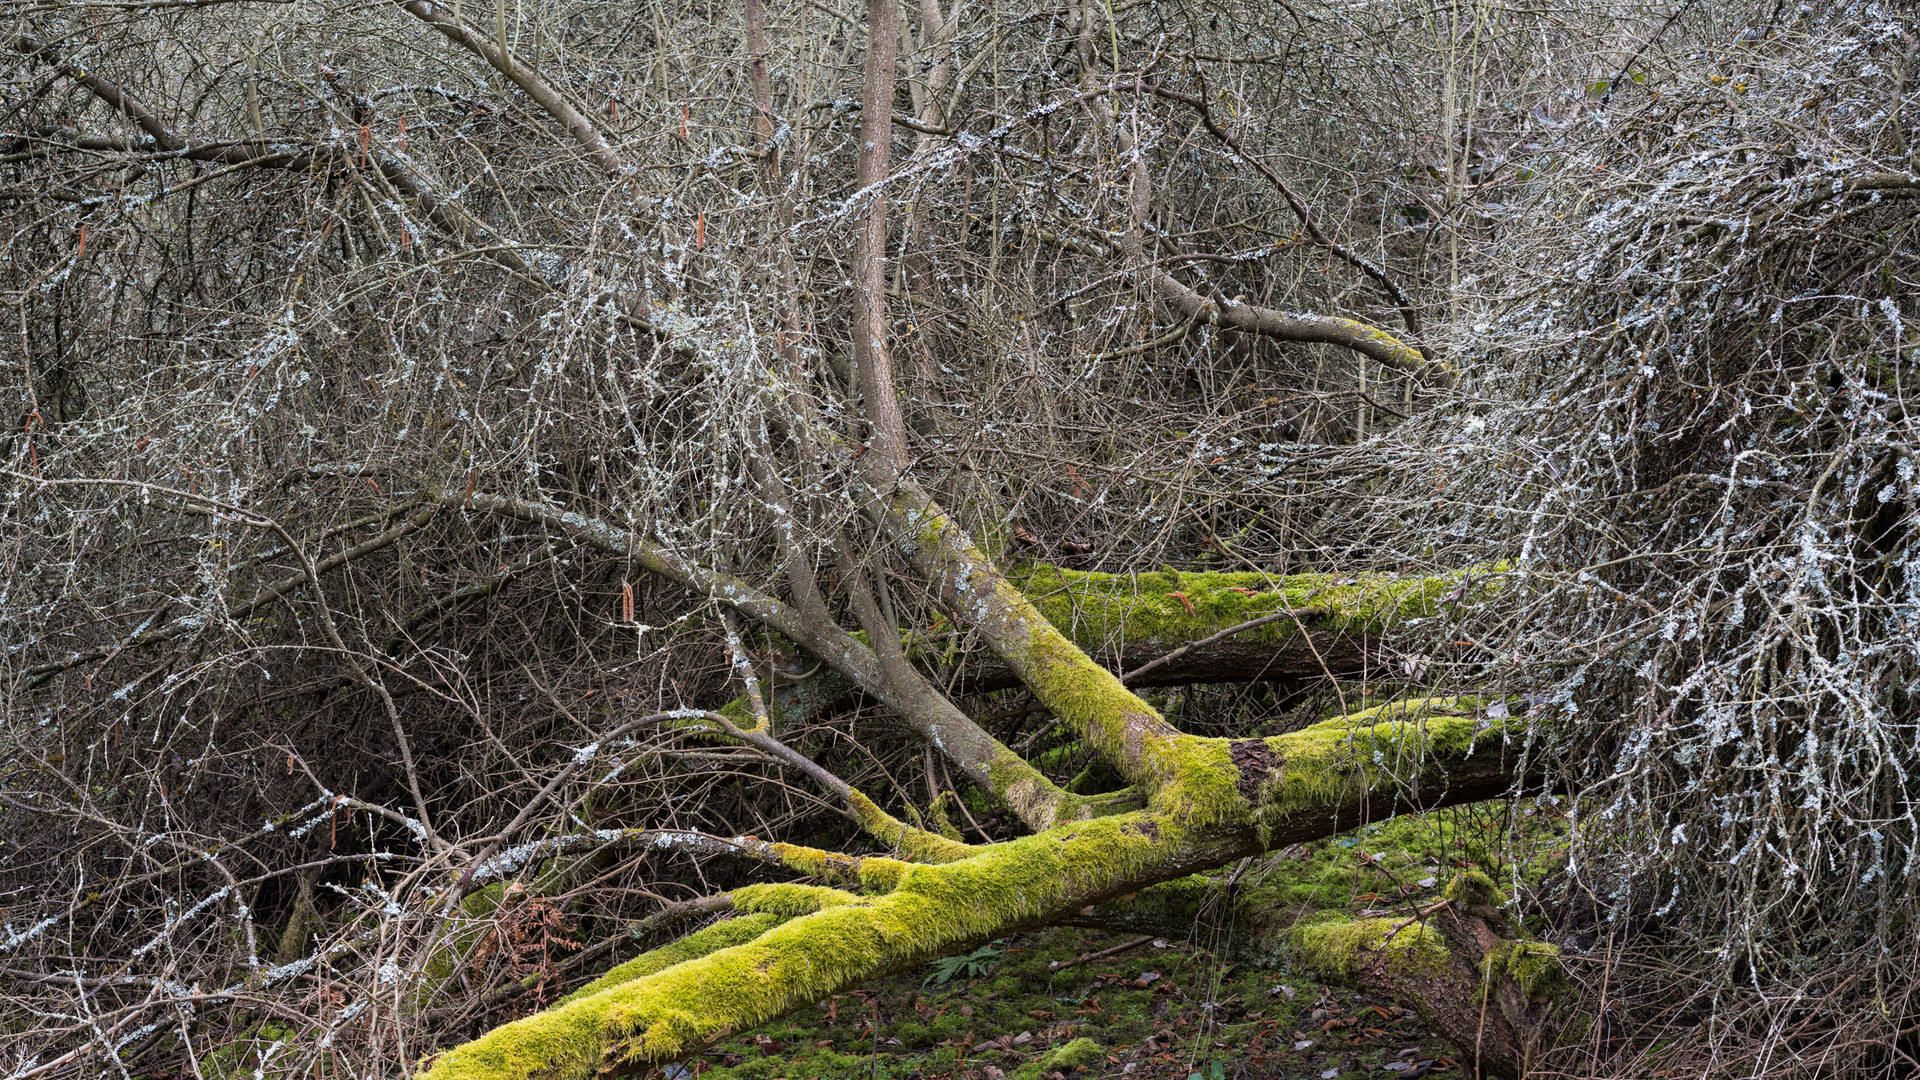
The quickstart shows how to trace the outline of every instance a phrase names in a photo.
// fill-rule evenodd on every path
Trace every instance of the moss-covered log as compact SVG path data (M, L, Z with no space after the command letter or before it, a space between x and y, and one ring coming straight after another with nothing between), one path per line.
M1075 571L1044 564L1025 568L1010 579L1048 621L1105 666L1124 672L1146 669L1130 686L1166 685L1197 681L1227 682L1350 674L1380 662L1382 634L1405 619L1431 616L1466 593L1470 575L1459 573L1422 577L1367 574L1342 577L1324 574L1271 575L1249 572L1186 572L1170 569L1135 575ZM982 682L1009 676L983 671ZM1220 637L1238 625L1248 629Z

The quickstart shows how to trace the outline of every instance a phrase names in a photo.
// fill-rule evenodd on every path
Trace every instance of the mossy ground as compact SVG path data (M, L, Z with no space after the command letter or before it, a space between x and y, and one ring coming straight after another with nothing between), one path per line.
M1225 1076L1298 1077L1388 1077L1381 1065L1397 1061L1444 1061L1448 1050L1420 1027L1410 1012L1360 994L1332 989L1283 969L1226 963L1198 944L1183 942L1144 946L1102 961L1049 973L1047 965L1125 942L1128 935L1061 927L1001 940L991 973L928 986L923 968L829 1000L741 1038L726 1041L698 1059L672 1068L674 1078L713 1080L835 1080L868 1077L891 1080L1045 1080L1047 1076L1173 1078ZM1073 1043L1084 1038L1098 1044L1098 1054Z

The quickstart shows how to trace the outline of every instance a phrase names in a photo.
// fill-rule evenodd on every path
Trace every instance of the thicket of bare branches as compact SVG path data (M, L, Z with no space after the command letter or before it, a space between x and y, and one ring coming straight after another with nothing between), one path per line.
M1449 326L1454 349L1484 358L1480 396L1462 415L1401 425L1388 440L1435 456L1413 476L1390 480L1412 533L1463 538L1517 572L1509 611L1475 638L1470 655L1550 718L1540 744L1582 795L1563 918L1577 939L1619 963L1591 1056L1615 1039L1660 1047L1620 1068L1830 1073L1914 1067L1917 688L1913 408L1916 205L1914 27L1869 4L1828 19L1804 10L1685 56L1698 77L1686 82L1615 80L1608 108L1581 119L1565 154L1547 155L1496 223L1500 236L1464 291L1479 294Z
M643 830L852 837L854 830L753 752L689 740L646 716L733 696L718 605L577 534L488 509L487 498L573 509L690 560L754 574L779 562L756 462L770 462L807 512L813 557L849 550L898 626L927 627L938 610L860 519L841 462L789 439L786 401L854 434L852 240L870 194L853 183L866 33L860 10L830 6L413 3L16 6L0 70L9 418L1 612L7 758L0 789L5 1065L18 1077L171 1070L252 1045L245 1069L384 1075L554 993L746 870L648 846ZM1912 1022L1914 794L1911 364L1914 28L1870 5L1838 15L1708 4L1510 9L1486 5L964 7L906 7L893 150L888 311L917 472L1007 552L1095 567L1419 572L1500 563L1514 571L1470 638L1418 644L1372 690L1491 689L1534 695L1540 744L1590 822L1556 905L1568 933L1590 946L1599 1023L1569 1070L1634 1073L1643 1048L1830 1069L1898 1068ZM893 809L947 807L971 836L1016 827L939 795L967 785L866 707L818 716L787 740ZM1323 688L1286 684L1175 698L1189 729L1259 731ZM1359 318L1425 350L1419 360L1263 336L1260 314ZM1060 736L1009 693L968 701L994 735L1031 751ZM535 866L542 895L474 921L446 898ZM566 853L532 846L586 829L606 839ZM955 636L942 676L979 651Z

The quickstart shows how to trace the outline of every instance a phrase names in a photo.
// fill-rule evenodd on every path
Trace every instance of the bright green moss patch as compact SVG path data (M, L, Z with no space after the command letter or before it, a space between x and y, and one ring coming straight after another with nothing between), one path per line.
M1046 563L1025 568L1011 580L1055 626L1077 640L1189 642L1264 615L1292 612L1300 621L1344 629L1378 629L1407 618L1434 614L1465 575L1457 573L1427 577L1303 574L1276 576L1247 572L1185 572L1173 570L1133 574L1110 574L1069 570ZM1295 634L1300 624L1290 617L1243 632L1238 641L1279 642Z
M1146 800L1137 789L1128 787L1113 791L1081 797L1088 812L1087 816L1094 817L1129 812L1143 808Z
M901 861L874 856L860 859L858 874L860 884L868 891L882 893L891 891L897 887L904 873L912 865Z
M1241 791L1239 772L1232 759L1231 746L1228 740L1184 737L1167 749L1166 757L1173 765L1172 774L1153 795L1150 805L1187 823L1193 828L1205 828L1234 821L1246 821L1253 808Z
M1055 628L1028 616L1032 623L1023 661L1014 665L1023 671L1030 690L1064 723L1091 744L1123 777L1150 792L1147 805L1184 828L1200 829L1247 820L1252 807L1241 790L1227 740L1188 737L1167 724L1153 708Z
M505 893L505 885L500 882L494 882L476 889L460 900L459 906L465 915L476 918L483 918L490 915L500 906Z
M1011 1080L1038 1080L1051 1072L1071 1073L1077 1069L1098 1064L1104 1060L1105 1052L1099 1043L1090 1038L1079 1037L1028 1062L1010 1074Z
M853 812L863 828L881 842L891 845L903 854L922 862L946 863L965 859L975 851L971 846L930 831L911 826L894 818L858 791L853 791L849 798Z
M1106 760L1133 782L1156 785L1172 777L1156 775L1152 767L1176 733L1149 706L1060 632L1049 626L1033 626L1023 662L1014 665L1025 673L1030 691L1062 721L1090 742Z
M861 870L862 859L820 849L777 842L766 845L782 864L795 871L820 880L850 883L857 881Z
M748 912L763 912L793 916L813 913L830 907L862 903L861 898L845 891L821 886L785 883L748 885L735 890L732 895L737 910Z
M1508 901L1506 894L1485 874L1477 870L1469 870L1455 876L1446 889L1445 894L1447 898L1469 907L1481 907L1497 909L1505 906Z
M1540 1002L1568 991L1571 986L1561 962L1559 948L1545 942L1522 940L1502 943L1487 954L1482 963L1483 974L1489 981L1504 977L1511 980L1531 1002Z
M704 956L720 949L748 942L785 920L778 914L758 913L722 920L661 947L646 952L609 970L592 982L561 999L557 1004L562 1005L623 983L654 974L676 964Z
M1096 1064L1101 1060L1104 1052L1101 1046L1093 1040L1083 1037L1072 1041L1054 1051L1043 1059L1043 1069L1058 1069L1063 1071Z
M1477 698L1434 698L1392 703L1315 724L1296 732L1270 737L1264 743L1279 761L1279 767L1269 773L1261 789L1258 811L1263 824L1278 822L1297 812L1350 803L1386 781L1407 781L1486 746L1486 753L1495 753L1508 727L1521 723L1513 718L1496 721L1476 715Z
M1291 934L1291 940L1302 959L1318 970L1337 977L1351 976L1360 962L1378 960L1393 969L1438 974L1445 971L1450 954L1439 932L1417 920L1405 918L1352 919L1331 917L1299 924Z

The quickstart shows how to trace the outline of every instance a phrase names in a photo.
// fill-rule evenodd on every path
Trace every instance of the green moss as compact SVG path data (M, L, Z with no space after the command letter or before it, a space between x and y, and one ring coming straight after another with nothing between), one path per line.
M859 882L867 891L881 893L890 892L898 886L905 872L911 864L897 860L871 856L859 860Z
M1081 797L1089 818L1129 812L1143 808L1146 803L1145 797L1135 788L1127 787L1113 791Z
M1147 791L1150 805L1195 828L1246 819L1250 800L1241 793L1226 742L1184 737L1075 643L1075 639L1190 642L1247 619L1270 615L1290 616L1247 632L1276 641L1297 630L1299 620L1340 628L1380 625L1404 616L1434 611L1461 575L1414 579L1375 577L1336 579L1322 575L1297 575L1275 580L1264 574L1092 574L1043 565L1029 568L1017 581L1000 573L938 506L911 485L902 483L888 505L888 527L903 551L934 578L954 605L1041 702L1129 780Z
M1504 977L1511 980L1530 1001L1538 1003L1567 992L1572 988L1561 962L1559 949L1551 944L1537 941L1521 940L1503 943L1488 952L1482 962L1482 973L1489 981Z
M1105 1060L1105 1049L1092 1038L1080 1037L1039 1056L1023 1065L1011 1074L1010 1080L1037 1080L1053 1072L1070 1073L1077 1069L1097 1064Z
M1221 946L1234 962L1270 968L1286 966L1295 955L1287 936L1295 924L1325 912L1346 916L1397 901L1423 907L1444 896L1452 874L1441 867L1478 864L1495 870L1480 877L1536 881L1564 862L1566 822L1558 816L1527 812L1540 808L1533 800L1500 801L1393 817L1320 841L1293 846L1237 873L1224 869L1168 881L1140 891L1136 895L1100 905L1097 914L1102 926L1134 933L1179 934L1203 917L1210 926L1225 921L1236 930Z
M596 994L611 987L656 973L676 964L702 957L720 949L748 942L785 920L782 916L770 913L757 913L726 919L660 947L644 953L609 970L600 977L561 999L557 1004L561 1005Z
M1455 876L1445 891L1445 897L1470 908L1477 907L1496 909L1504 907L1508 902L1508 896L1485 874L1476 870L1468 870Z
M1411 780L1439 764L1464 757L1480 745L1500 740L1517 719L1490 720L1474 716L1477 699L1450 697L1399 702L1368 709L1264 740L1281 765L1269 774L1262 787L1258 814L1263 828L1302 811L1351 803L1385 782Z
M973 854L976 849L962 842L906 824L891 816L858 791L852 791L848 798L855 816L866 831L880 841L892 845L903 854L923 862L946 863L961 860Z
M948 839L963 843L963 835L957 826L951 819L948 812L951 805L957 802L957 798L951 790L943 790L935 799L929 808L929 816L937 832Z
M1334 977L1350 977L1360 962L1378 960L1393 968L1435 974L1443 973L1451 956L1440 932L1416 920L1396 918L1350 919L1334 916L1299 924L1290 935L1298 954L1313 967Z
M1030 763L1003 745L996 744L993 755L985 764L992 793L1008 806L1022 808L1022 817L1028 820L1050 820L1057 823L1097 816L1086 799L1066 793L1053 784Z
M900 872L910 863L877 855L853 856L809 847L778 842L768 842L760 845L759 850L772 854L784 866L812 878L845 886L856 886L868 891L890 891Z
M1071 1041L1048 1054L1043 1061L1043 1070L1067 1070L1097 1064L1103 1059L1105 1051L1098 1043L1089 1038L1082 1037Z
M794 916L814 913L831 907L863 903L862 898L842 890L819 886L786 883L748 885L735 890L732 894L736 909L745 912L762 912Z
M1407 618L1433 614L1466 575L1456 573L1427 577L1303 574L1277 576L1248 572L1184 572L1176 570L1131 574L1083 572L1043 564L1027 567L1011 580L1053 624L1076 640L1190 642L1261 616L1291 611L1315 625L1347 629L1378 629ZM1277 643L1299 632L1299 621L1283 619L1241 633L1239 641Z
M802 874L824 881L833 881L849 884L859 882L864 859L814 848L777 842L767 843L766 848L786 866Z
M1025 654L1015 665L1036 697L1091 745L1129 781L1147 790L1150 808L1191 828L1200 829L1247 819L1252 808L1239 787L1228 740L1196 738L1176 731L1149 705L1051 625L1030 625Z
M1011 660L1036 698L1131 780L1153 784L1159 780L1147 766L1175 735L1154 710L1053 626L1030 626L1024 654Z

